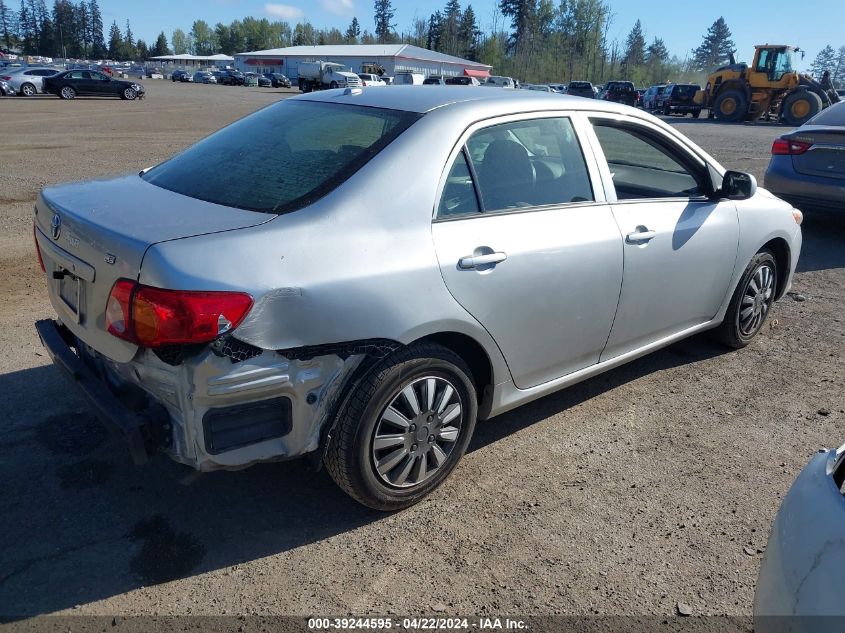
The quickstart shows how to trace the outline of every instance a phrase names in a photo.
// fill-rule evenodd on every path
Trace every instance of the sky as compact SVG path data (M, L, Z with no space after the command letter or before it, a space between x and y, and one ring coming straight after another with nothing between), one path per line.
M746 0L721 0L668 2L641 0L606 0L611 6L613 18L609 36L622 42L637 19L641 20L648 42L655 36L663 38L671 53L683 58L692 49L699 45L708 27L720 16L725 17L737 47L737 60L750 62L754 45L763 43L793 44L807 51L801 67L807 67L818 52L828 43L838 49L845 44L845 3L841 0L803 0L799 5L783 0L770 0L764 3ZM161 29L169 36L177 27L189 32L194 19L203 19L213 26L217 22L227 23L247 16L283 20L292 23L308 20L316 27L337 27L344 31L354 15L365 29L373 30L373 0L148 0L99 0L106 29L114 19L123 28L128 18L134 34L152 45ZM426 17L446 4L446 0L393 0L397 31L409 30L415 17ZM492 26L498 0L470 0L485 32ZM461 4L464 8L469 0L462 0Z

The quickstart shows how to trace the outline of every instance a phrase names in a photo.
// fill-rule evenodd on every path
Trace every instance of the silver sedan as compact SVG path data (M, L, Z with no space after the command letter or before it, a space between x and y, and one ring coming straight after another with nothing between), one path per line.
M734 348L744 347L760 330L776 300L789 289L801 247L800 212L756 186L753 176L726 170L688 139L649 114L617 104L527 91L398 87L389 91L331 90L286 99L235 123L154 168L120 178L46 188L37 201L34 234L57 318L36 323L50 356L74 379L101 419L124 435L136 462L159 450L199 470L240 467L262 461L311 454L349 494L366 505L387 510L409 506L434 489L451 473L469 444L477 419L490 418L706 329Z
M60 71L56 69L44 67L22 67L9 70L0 71L0 78L7 83L15 94L28 97L44 92L43 85L43 78L54 75Z

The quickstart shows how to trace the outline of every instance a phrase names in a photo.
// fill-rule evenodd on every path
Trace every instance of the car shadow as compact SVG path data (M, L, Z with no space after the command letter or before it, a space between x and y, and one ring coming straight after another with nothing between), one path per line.
M803 243L797 266L798 273L845 268L845 205L842 213L837 213L802 207L804 218L802 225Z
M52 365L0 375L0 385L10 419L0 433L0 508L0 618L19 619L74 607L137 589L228 567L302 547L386 518L386 514L364 508L342 493L324 471L314 472L302 461L261 464L241 471L198 473L161 456L138 468L131 465L125 448L107 434ZM701 337L696 337L478 425L469 450L474 451L602 393L653 372L717 356L726 350Z

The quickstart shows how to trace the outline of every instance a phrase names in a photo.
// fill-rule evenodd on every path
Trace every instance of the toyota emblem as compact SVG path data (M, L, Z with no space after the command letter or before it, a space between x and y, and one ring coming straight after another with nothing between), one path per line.
M54 214L51 223L51 235L53 240L58 240L61 234L61 218L58 214Z

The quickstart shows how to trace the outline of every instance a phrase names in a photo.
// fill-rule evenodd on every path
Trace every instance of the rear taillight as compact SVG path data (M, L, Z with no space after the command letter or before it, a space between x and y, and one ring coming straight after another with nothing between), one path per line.
M785 138L779 138L774 141L771 151L772 155L799 155L808 151L813 144L808 142L787 139Z
M7 81L11 81L12 77L10 76L0 76L0 80Z
M43 259L37 239L37 226L33 221L33 236L38 262L43 273L47 271L44 264Z
M130 280L120 279L113 285L106 307L105 319L108 332L117 337L145 347L153 348L174 344L195 344L209 342L238 326L252 306L252 298L246 293L210 291L179 291L144 286Z

